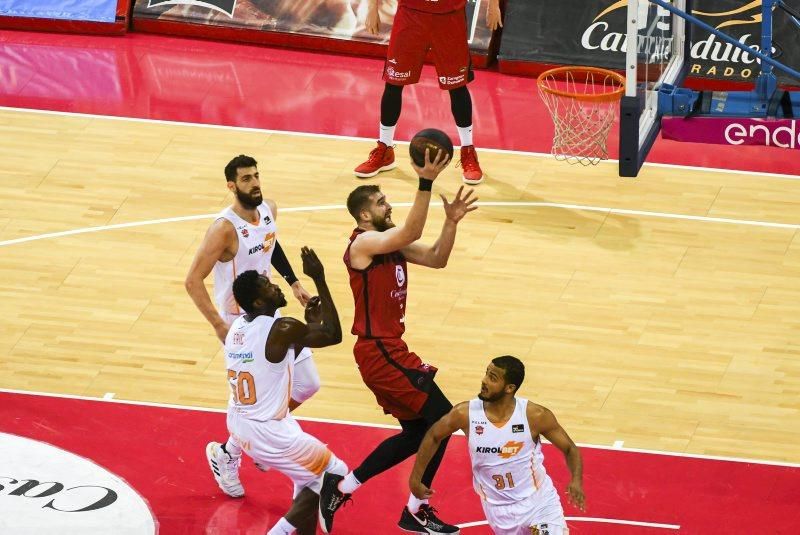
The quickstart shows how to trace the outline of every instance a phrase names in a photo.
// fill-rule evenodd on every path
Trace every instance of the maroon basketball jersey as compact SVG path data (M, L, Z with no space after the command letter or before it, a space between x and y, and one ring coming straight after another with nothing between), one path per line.
M398 251L374 256L370 265L361 270L352 268L350 261L350 244L342 258L347 268L355 303L355 312L352 333L360 337L377 338L400 338L405 330L405 320L406 300L408 284L406 258ZM356 228L350 238L350 243L365 230Z
M464 7L466 3L466 0L399 0L399 7L403 6L412 9L432 13L448 13Z

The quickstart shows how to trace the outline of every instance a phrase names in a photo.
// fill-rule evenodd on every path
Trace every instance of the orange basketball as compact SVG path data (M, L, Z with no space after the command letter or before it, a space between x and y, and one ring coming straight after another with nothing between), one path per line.
M435 160L438 151L443 150L451 159L453 155L453 143L446 133L438 129L428 128L417 133L412 139L409 146L409 153L412 160L417 166L422 167L425 165L425 150L429 148L430 152L429 157L431 161Z

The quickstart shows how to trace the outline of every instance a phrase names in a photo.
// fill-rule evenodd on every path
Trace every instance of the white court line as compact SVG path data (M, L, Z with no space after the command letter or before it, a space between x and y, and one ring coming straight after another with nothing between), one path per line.
M112 392L108 392L103 395L103 399L106 400L110 400L114 399L115 395L116 394Z
M620 440L614 441L612 448L619 449L623 448L624 444L624 441Z
M680 529L680 525L657 523L616 519L593 517L565 517L565 520L575 522L588 522L635 526L677 530ZM486 520L459 524L458 527L465 528L485 525L489 524Z
M375 139L362 137L279 130L198 123L106 115L10 107L0 106L0 111L11 111L15 112L92 118L121 121L158 124L172 126L184 126L258 133L279 134L327 139L358 141L374 143ZM798 180L800 176L788 174L693 166L652 162L645 162L644 167L657 167L719 173L727 173L754 176ZM489 148L482 147L480 151L493 153L548 158L552 158L551 153L546 153ZM601 162L607 164L618 164L618 160L608 159ZM402 144L407 144L409 141L398 141Z
M713 217L623 209L593 206L546 202L524 201L488 201L475 203L479 206L488 207L530 207L564 209L646 217L674 219L700 222L751 226L771 228L800 229L800 224L767 222L763 221ZM203 214L124 223L81 228L0 241L0 246L5 246L46 239L96 232L152 225L214 218L219 214ZM292 212L346 210L346 205L319 205L311 206L281 208L281 213ZM410 207L413 203L407 202L398 202L391 205L398 207ZM431 204L438 206L441 202L437 201Z
M201 407L130 400L114 399L108 400L101 398L86 396L0 388L0 393L18 394L47 397L114 403L129 405L218 413L225 414L227 409ZM611 446L578 443L579 447L586 448L630 452L643 454L712 460L750 464L756 464L794 468L800 468L800 463L796 463L766 460L707 455L665 451L625 448L618 449ZM332 424L389 429L402 429L397 425L367 423L353 421L297 416L297 420Z

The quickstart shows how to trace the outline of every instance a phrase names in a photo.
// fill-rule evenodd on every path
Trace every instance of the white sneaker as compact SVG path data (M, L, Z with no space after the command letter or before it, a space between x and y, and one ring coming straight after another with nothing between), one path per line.
M213 475L221 490L226 494L232 497L242 497L244 494L244 490L239 478L239 469L241 462L241 456L235 457L229 454L224 448L223 444L215 442L210 442L206 448L206 455Z

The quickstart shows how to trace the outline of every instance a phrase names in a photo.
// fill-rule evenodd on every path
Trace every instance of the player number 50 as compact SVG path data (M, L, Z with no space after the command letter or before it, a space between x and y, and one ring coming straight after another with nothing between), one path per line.
M255 389L255 384L253 376L248 372L237 372L233 370L228 370L228 376L229 382L235 402L240 405L253 405L257 401Z

